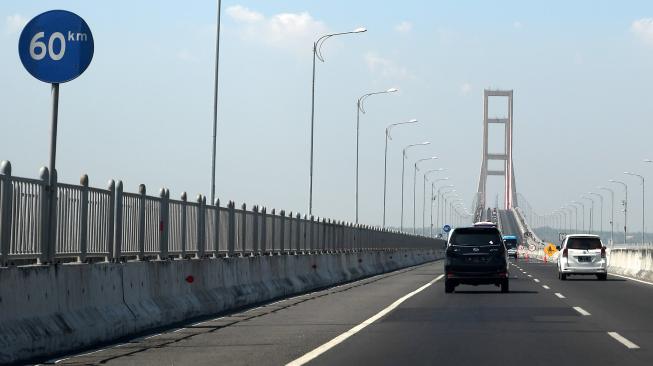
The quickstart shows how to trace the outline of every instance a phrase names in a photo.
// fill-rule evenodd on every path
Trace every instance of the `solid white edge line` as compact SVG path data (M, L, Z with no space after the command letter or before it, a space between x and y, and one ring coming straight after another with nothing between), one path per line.
M560 293L555 293L555 297L556 296L559 298L563 299L566 297Z
M572 308L577 311L579 313L584 316L590 316L591 314L585 310L580 307L576 306Z
M286 366L301 366L311 361L332 348L336 346L374 322L386 315L399 306L403 302L427 288L437 281L444 277L444 273L419 288L400 298L387 307L368 319L356 326L302 356L286 364Z
M318 290L286 298L267 304L263 305L243 311L243 313L267 307L277 304L287 302L294 299L302 297L309 297L313 294L321 292L326 290ZM328 290L332 290L344 287L353 285L360 282L366 281L370 281L383 276L387 275L387 273L381 273L376 275L358 280L353 282L345 283L328 288ZM228 316L224 316L218 318L203 322L198 324L203 324L209 322L225 318Z
M653 282L650 282L634 278L622 275L611 273L607 273L610 275L619 277L642 283L650 285L653 285Z
M550 287L546 285L542 285L543 288L549 290L550 288Z
M83 357L91 355L106 350L106 348L101 348L103 349L99 349L89 352L76 355L66 358L61 359L54 361L54 364L58 364L59 363L67 360L73 358Z
M636 344L627 339L616 332L607 332L610 336L625 346L630 349L639 349L640 347Z

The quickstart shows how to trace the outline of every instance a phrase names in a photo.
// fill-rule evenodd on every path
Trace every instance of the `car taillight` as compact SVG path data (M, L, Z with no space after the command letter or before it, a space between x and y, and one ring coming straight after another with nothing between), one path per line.
M605 246L601 248L601 258L606 258L606 248Z
M563 257L567 258L568 256L568 250L566 247L563 251Z

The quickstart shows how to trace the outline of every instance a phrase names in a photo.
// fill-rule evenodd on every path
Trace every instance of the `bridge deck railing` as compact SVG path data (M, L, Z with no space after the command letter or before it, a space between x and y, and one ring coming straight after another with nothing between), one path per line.
M192 202L184 192L179 200L171 199L169 189L161 189L158 196L148 196L144 185L140 185L137 193L123 192L123 184L112 180L106 189L90 187L86 175L82 176L79 185L57 183L54 176L54 195L50 189L48 171L43 167L39 180L12 176L10 163L3 161L0 165L0 266L10 265L75 261L86 262L257 255L268 254L305 254L368 250L429 248L440 249L442 242L437 239L335 220L306 216L254 206L249 210L244 203L239 209L233 201L222 207L218 199L214 204L207 203L205 196L199 195ZM51 215L50 204L56 205Z

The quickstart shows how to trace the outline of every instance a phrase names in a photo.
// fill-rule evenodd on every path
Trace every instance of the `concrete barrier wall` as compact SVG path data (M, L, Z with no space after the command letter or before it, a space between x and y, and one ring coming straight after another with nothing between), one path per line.
M287 255L181 260L13 267L0 269L0 363L8 363L69 352L197 317L220 313L276 299L439 259L443 254L441 250L414 249L311 255Z
M653 250L649 249L613 249L608 253L609 272L623 275L649 281L653 281Z

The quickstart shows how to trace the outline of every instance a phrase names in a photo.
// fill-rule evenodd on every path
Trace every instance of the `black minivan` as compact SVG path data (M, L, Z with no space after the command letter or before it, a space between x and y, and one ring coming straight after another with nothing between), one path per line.
M445 274L445 293L451 293L460 284L478 285L483 284L493 284L501 287L501 292L509 292L509 281L507 252L500 231L495 227L478 226L458 228L454 229L449 238L446 251Z

